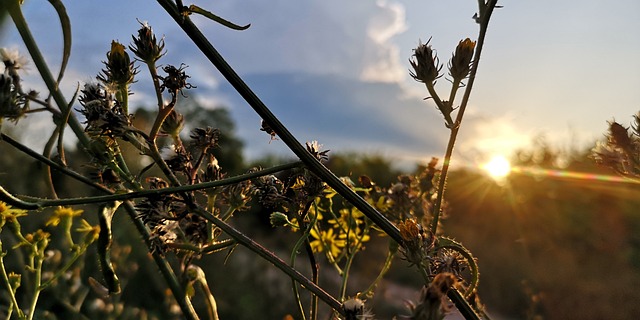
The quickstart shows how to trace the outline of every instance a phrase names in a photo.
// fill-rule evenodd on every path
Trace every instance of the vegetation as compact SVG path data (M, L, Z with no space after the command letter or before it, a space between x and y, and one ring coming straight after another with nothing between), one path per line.
M63 28L64 58L58 77L52 75L28 29L17 0L10 0L0 5L17 27L48 90L46 97L27 89L21 78L23 56L0 49L4 70L0 77L0 121L17 123L16 129L2 127L0 149L0 313L6 318L230 319L372 319L441 319L454 308L467 319L490 318L490 314L529 319L630 318L639 313L635 286L639 281L640 254L637 209L640 142L637 116L632 131L612 122L608 141L598 146L593 154L560 155L545 145L520 153L509 176L499 183L474 170L449 171L449 165L476 74L487 28L496 0L481 1L474 17L480 28L477 40L461 39L447 66L450 89L442 96L442 65L430 43L418 45L410 61L413 78L422 84L442 115L450 137L442 162L435 158L410 173L402 173L380 156L329 155L316 141L300 144L230 67L189 19L197 13L234 30L246 29L195 5L184 7L181 1L157 0L168 13L263 119L261 131L284 142L299 158L292 161L267 158L261 164L246 165L242 156L242 142L234 136L234 126L225 109L205 110L186 94L192 87L185 65L158 64L164 53L164 39L158 40L148 23L142 24L128 47L114 40L95 83L88 83L68 100L58 86L69 58L70 24L61 1L51 1ZM28 131L26 115L41 112L53 115L52 135L43 151L34 151L16 138ZM130 83L147 72L154 84L156 109L129 110ZM621 178L595 167L591 158L616 170ZM76 148L68 148L67 127L75 135Z

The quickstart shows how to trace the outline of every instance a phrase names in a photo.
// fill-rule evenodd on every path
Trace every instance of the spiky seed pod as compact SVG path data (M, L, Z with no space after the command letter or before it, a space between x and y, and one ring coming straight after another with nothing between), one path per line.
M111 48L107 55L107 61L103 62L105 65L105 69L96 77L106 85L115 85L119 87L124 87L134 82L134 77L138 70L134 66L125 50L125 46L116 41L112 41Z
M431 84L441 76L440 71L442 67L438 61L437 55L430 45L429 46L429 41L425 44L419 43L418 47L414 50L413 59L409 60L415 72L410 72L410 74L416 81Z
M146 23L141 23L141 27L138 31L138 36L136 37L132 35L133 40L133 44L129 46L130 50L141 60L147 63L154 63L164 55L164 41L162 38L159 42L155 36L151 27Z

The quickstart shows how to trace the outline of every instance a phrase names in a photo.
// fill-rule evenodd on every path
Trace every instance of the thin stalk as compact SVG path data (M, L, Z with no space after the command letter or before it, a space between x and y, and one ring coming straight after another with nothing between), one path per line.
M44 258L39 254L41 253L36 253L36 258L34 272L35 272L34 279L34 294L31 300L31 304L29 309L28 318L30 320L32 320L35 314L36 305L39 298L40 293L42 289L41 288L42 266Z
M25 316L23 312L20 308L18 304L17 300L15 296L15 291L10 284L9 278L4 265L4 259L5 253L1 251L2 246L2 242L0 240L0 272L7 288L9 292L10 297L12 306L15 308L19 318L23 319Z
M75 250L74 254L67 262L62 268L58 269L54 275L48 280L39 286L39 290L44 290L69 269L77 260L80 257L86 252L87 246L88 245L83 245L79 250Z
M111 201L122 201L145 197L193 191L233 184L266 175L301 166L301 162L292 162L294 163L285 164L255 172L215 181L207 182L204 183L159 189L143 190L120 194L114 194L110 191L111 194L99 196L48 200L44 199L40 199L36 201L25 201L15 197L8 192L0 185L0 199L11 205L21 209L34 210L54 206L66 206L82 204L110 202ZM68 169L63 172L68 172Z
M38 71L59 108L63 114L67 112L68 104L59 89L56 81L52 75L47 65L45 60L40 51L37 44L28 27L28 25L20 9L20 5L18 0L8 0L6 7L22 39L25 44ZM77 118L72 113L68 123L80 142L84 147L88 146L90 142Z
M491 0L486 4L487 9L481 17L480 26L480 30L475 51L473 64L469 76L468 81L456 118L454 125L451 129L450 137L448 142L438 185L437 196L433 210L433 220L431 226L431 233L436 235L438 226L445 189L448 172L452 155L459 130L470 96L474 84L485 39L490 17L496 4L497 0Z
M157 251L152 251L151 254L155 262L173 294L181 309L185 318L191 320L195 320L199 318L192 305L190 300L186 298L186 294L172 268L168 261ZM123 205L138 231L142 236L148 248L151 244L150 235L149 231L135 209L132 203L126 200Z
M298 254L302 245L308 242L308 238L311 231L317 220L317 215L314 215L314 219L307 225L302 235L298 240L294 246L291 253L290 264L292 268L295 268L296 260ZM296 281L292 279L292 287L300 316L301 319L305 320L306 317L302 303L299 293L298 286ZM300 217L305 217L310 207L313 202L309 202L305 207ZM304 224L303 219L299 219L299 226L303 228ZM313 252L306 251L311 256L313 256Z

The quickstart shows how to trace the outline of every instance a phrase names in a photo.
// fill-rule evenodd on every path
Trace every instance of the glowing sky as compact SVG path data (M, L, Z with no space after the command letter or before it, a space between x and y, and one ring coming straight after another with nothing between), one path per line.
M195 1L195 3L239 24L253 24L247 31L233 31L201 18L194 19L218 49L302 142L315 139L331 150L353 149L413 160L442 156L448 133L438 112L430 102L423 101L427 91L408 76L408 59L419 40L430 40L445 65L459 39L477 37L477 26L471 18L477 9L474 0L425 1L263 0ZM615 119L626 125L640 108L640 44L638 40L640 3L636 0L600 1L503 0L493 16L479 72L457 148L458 158L469 163L496 153L508 154L515 149L524 148L536 137L542 136L560 148L583 148L605 133L607 120ZM128 0L92 1L65 1L72 23L74 42L70 67L62 87L70 98L77 81L89 81L100 70L112 38L128 44L139 25L136 19L149 22L156 33L165 35L168 53L161 63L189 64L188 72L198 87L192 94L207 107L228 106L238 125L238 133L247 143L249 156L284 150L279 142L268 143L268 136L259 131L259 119L238 97L154 1ZM55 71L60 60L61 38L53 10L44 1L26 1L23 10ZM133 105L151 105L149 80L142 78L134 87ZM11 24L6 24L0 46L23 48ZM448 92L448 82L443 79L438 83L441 92ZM32 86L38 88L35 72L31 71Z

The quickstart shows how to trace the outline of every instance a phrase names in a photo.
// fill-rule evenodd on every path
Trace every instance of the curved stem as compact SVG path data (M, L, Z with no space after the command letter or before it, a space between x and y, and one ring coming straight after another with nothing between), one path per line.
M13 20L16 27L25 44L38 71L59 108L64 114L67 110L68 104L59 89L56 81L53 77L28 27L28 25L20 9L20 6L17 0L9 0L6 6L10 15ZM84 132L84 130L75 116L71 115L69 119L69 125L83 146L87 147L89 144L89 139Z

